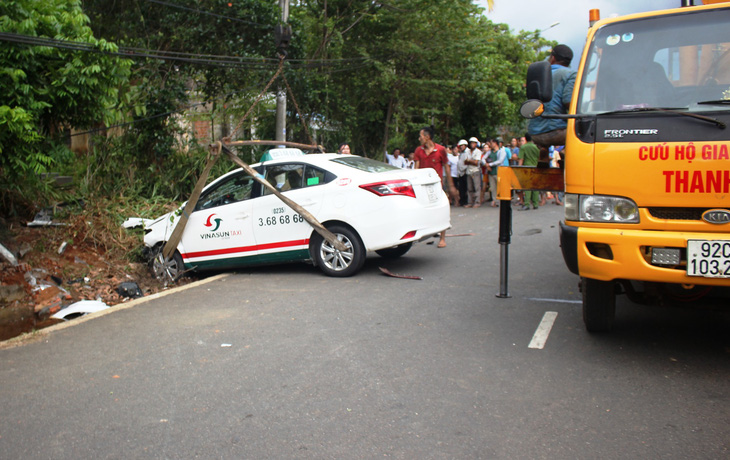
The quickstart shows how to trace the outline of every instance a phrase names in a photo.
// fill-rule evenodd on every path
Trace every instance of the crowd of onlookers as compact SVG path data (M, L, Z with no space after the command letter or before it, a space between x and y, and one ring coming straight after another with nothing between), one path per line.
M513 137L507 145L498 137L489 139L482 143L474 136L468 140L462 139L455 145L446 146L450 174L457 191L449 193L449 188L445 187L451 203L454 207L477 208L489 202L491 207L498 207L497 190L497 174L500 166L538 166L539 149L531 142L530 135L526 135L518 139ZM556 205L562 205L561 193L529 191L515 191L513 198L521 210L536 209L540 205L544 205L552 199ZM391 153L385 153L385 160L388 164L401 168L415 168L414 151L404 156L400 148L396 148ZM557 167L563 150L563 146L550 148L551 167Z
M528 133L519 139L513 137L507 146L499 136L482 143L474 136L468 140L462 139L455 145L446 147L434 142L433 126L422 128L419 132L419 146L405 157L399 148L395 148L392 153L385 153L385 162L400 168L433 168L442 179L444 187L452 206L462 206L466 208L476 208L487 202L497 208L497 177L499 166L517 166L546 167L549 160L551 167L559 167L566 138L566 119L558 117L535 117L528 122ZM576 72L569 69L573 56L571 48L562 44L554 46L547 60L550 66L552 79L552 98L543 106L544 114L563 114L567 112L573 90ZM512 197L523 210L535 209L552 199L556 205L562 205L563 194L530 190L512 191ZM350 154L349 145L342 144L338 152ZM445 247L445 232L442 236L438 247Z

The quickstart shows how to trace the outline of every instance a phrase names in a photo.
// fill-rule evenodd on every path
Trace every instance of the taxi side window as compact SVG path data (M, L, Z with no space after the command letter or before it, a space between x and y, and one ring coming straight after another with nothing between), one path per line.
M311 166L307 166L305 170L304 181L304 186L307 187L323 184L327 182L332 179L327 180L327 172L323 170Z
M255 182L252 177L242 174L238 174L228 178L202 194L194 211L202 210L238 202L251 199Z
M304 175L305 165L299 164L285 164L281 165L276 165L266 168L265 179L280 192L302 188L304 185ZM264 188L264 195L269 195L273 193L268 188Z

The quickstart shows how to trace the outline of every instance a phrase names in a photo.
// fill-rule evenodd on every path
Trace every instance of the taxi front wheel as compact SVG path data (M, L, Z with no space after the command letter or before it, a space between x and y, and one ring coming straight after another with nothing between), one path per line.
M590 332L607 332L611 329L615 316L615 281L602 281L586 278L581 278L581 288L583 300L583 318L586 329Z
M334 225L327 228L336 236L338 241L343 242L347 250L343 251L337 250L334 246L317 233L315 233L311 240L312 244L312 252L316 260L317 265L326 275L336 277L347 277L356 274L362 267L365 261L365 251L364 246L356 232L344 226L338 225Z
M154 276L165 283L177 281L185 272L183 260L179 252L175 250L171 259L165 260L162 254L163 245L159 245L157 249L156 249L150 262L150 267Z

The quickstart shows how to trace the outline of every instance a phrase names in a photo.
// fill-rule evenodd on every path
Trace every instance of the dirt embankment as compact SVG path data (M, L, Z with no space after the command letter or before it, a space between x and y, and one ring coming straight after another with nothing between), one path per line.
M96 227L93 220L71 220L62 226L27 227L24 222L5 223L0 230L0 242L17 257L18 265L14 266L0 257L0 341L63 321L49 317L61 309L81 300L100 300L110 307L128 299L116 291L123 282L135 282L144 296L157 292L163 288L162 284L154 278L141 258L141 233L118 228L102 229Z

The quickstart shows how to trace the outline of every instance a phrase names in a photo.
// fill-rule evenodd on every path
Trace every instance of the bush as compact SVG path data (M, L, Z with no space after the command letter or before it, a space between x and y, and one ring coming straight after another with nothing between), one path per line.
M79 191L81 195L88 198L122 196L129 198L135 197L149 199L161 198L181 201L187 199L204 167L208 151L197 144L184 145L180 150L171 150L162 155L155 155L151 161L147 155L139 155L144 148L133 134L115 138L98 138L92 151L78 165L76 174L79 179ZM220 161L215 166L210 177L215 177L232 168L231 162Z

